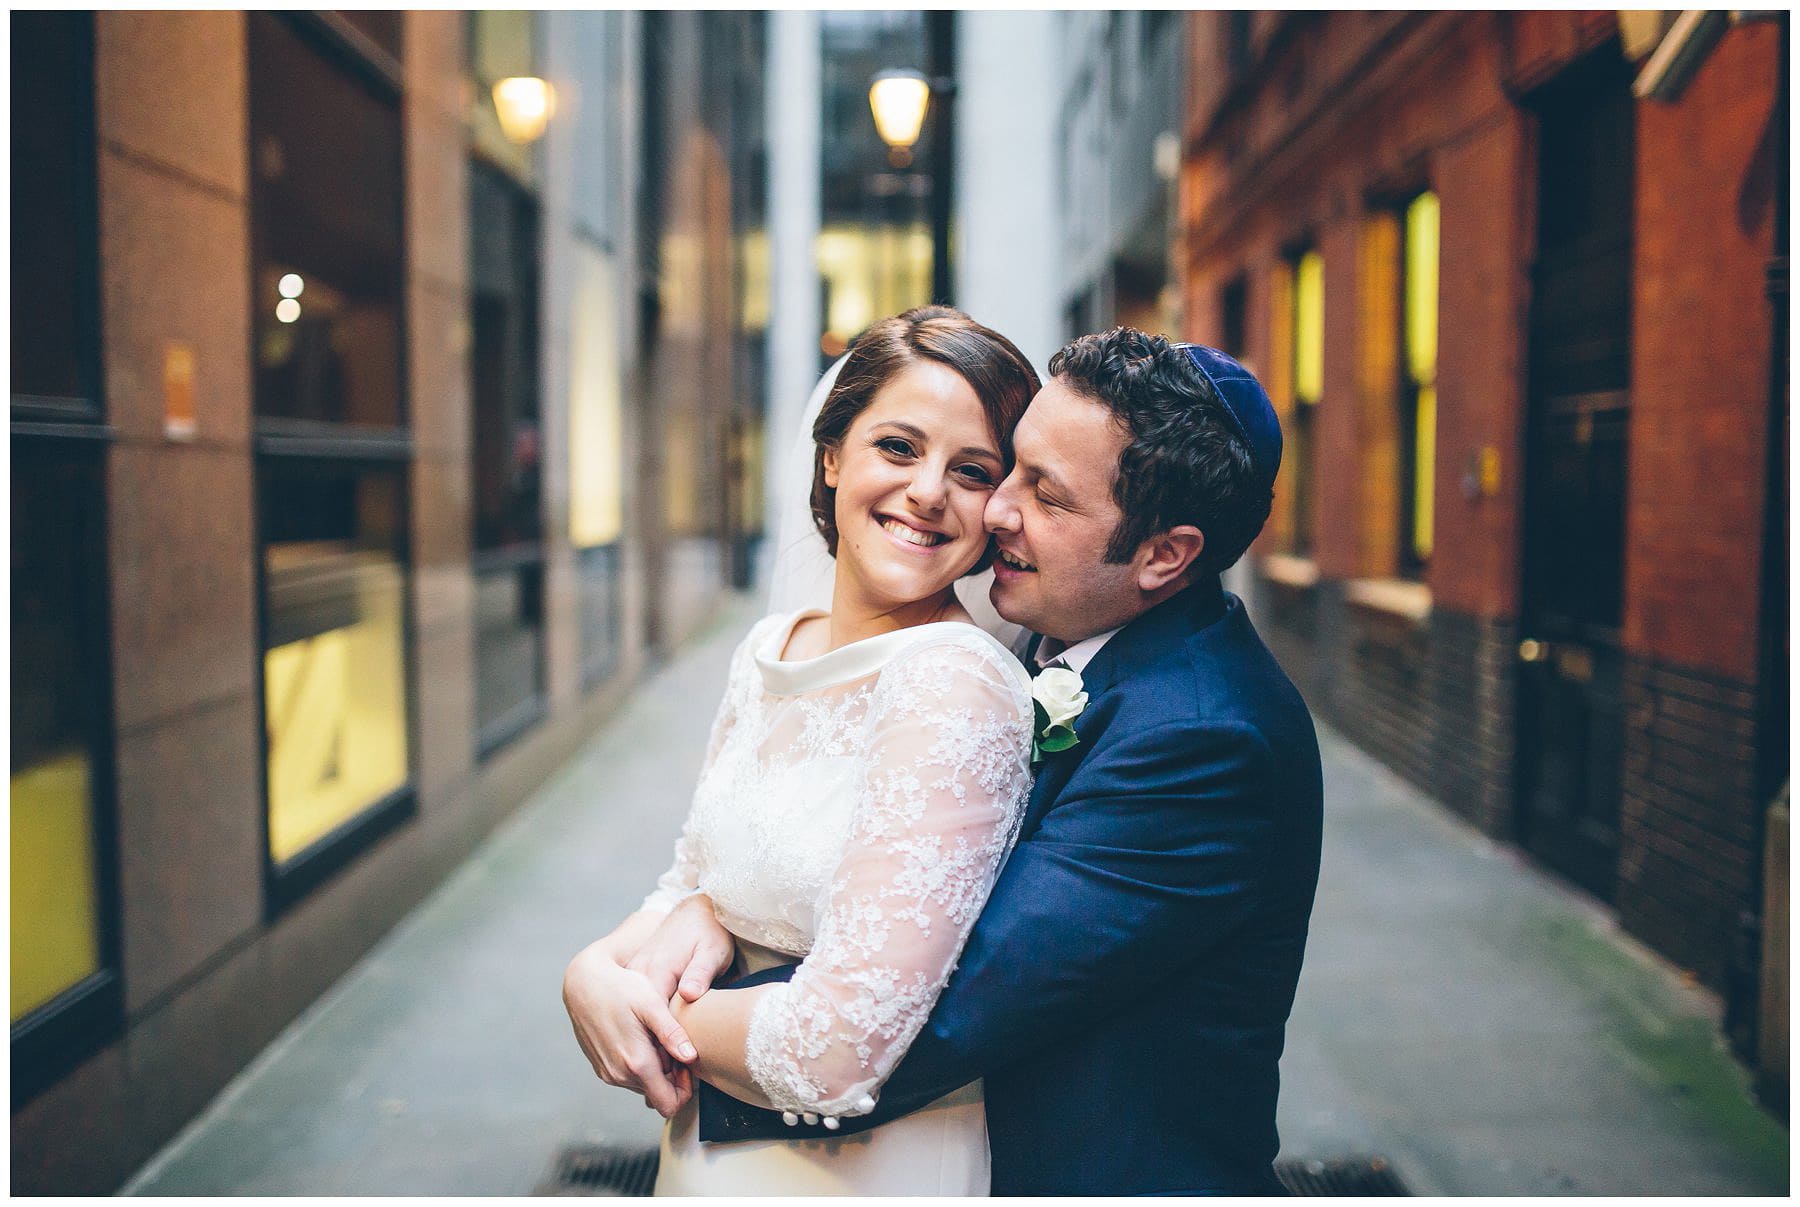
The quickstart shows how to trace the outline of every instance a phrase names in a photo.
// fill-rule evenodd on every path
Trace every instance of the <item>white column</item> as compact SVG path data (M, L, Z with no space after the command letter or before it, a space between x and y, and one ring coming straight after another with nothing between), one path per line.
M803 406L819 377L821 322L815 246L820 227L822 52L819 18L817 12L783 11L770 13L767 89L770 274L769 389L765 434L765 500L781 499L791 472L788 455ZM772 518L761 550L757 581L765 584L776 528Z
M1012 339L1042 372L1062 341L1059 302L1062 280L1055 261L1061 249L1056 171L1056 117L1062 102L1058 81L1057 14L1043 11L964 12L957 16L956 243L956 298L958 307Z

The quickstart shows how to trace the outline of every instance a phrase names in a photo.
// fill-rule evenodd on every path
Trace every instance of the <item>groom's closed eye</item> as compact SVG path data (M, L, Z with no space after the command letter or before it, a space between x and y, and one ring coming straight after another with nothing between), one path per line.
M1061 510L1068 510L1069 506L1062 498L1046 485L1046 479L1040 476L1033 480L1034 495L1040 506Z

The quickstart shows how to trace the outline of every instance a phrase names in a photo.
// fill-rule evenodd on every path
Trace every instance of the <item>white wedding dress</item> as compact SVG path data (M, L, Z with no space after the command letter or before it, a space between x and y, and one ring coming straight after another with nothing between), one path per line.
M751 970L805 957L791 982L764 996L751 1017L745 1061L758 1087L778 1109L833 1115L865 1114L927 1018L1015 839L1030 785L1031 680L1003 645L972 624L938 622L859 641L810 660L780 660L803 611L764 618L736 652L692 806L669 869L644 907L664 911L693 891L707 893ZM978 1081L911 1115L860 1135L821 1140L700 1144L693 1102L665 1128L656 1194L987 1194L990 1158Z

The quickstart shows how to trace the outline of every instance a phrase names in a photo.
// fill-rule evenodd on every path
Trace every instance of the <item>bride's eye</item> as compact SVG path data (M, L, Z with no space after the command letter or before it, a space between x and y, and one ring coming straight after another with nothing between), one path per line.
M883 451L898 457L911 456L914 451L910 442L902 438L896 437L887 437L877 441L875 445Z
M957 472L973 483L985 487L992 487L995 481L993 475L985 468L977 464L966 464L958 467Z

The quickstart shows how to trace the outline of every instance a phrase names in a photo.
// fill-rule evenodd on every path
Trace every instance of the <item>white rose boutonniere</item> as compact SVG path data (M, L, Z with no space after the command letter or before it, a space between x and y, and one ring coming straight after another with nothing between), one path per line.
M1080 675L1073 670L1057 667L1042 670L1031 683L1035 718L1032 759L1035 766L1045 755L1066 750L1079 743L1072 724L1087 706L1089 698Z

